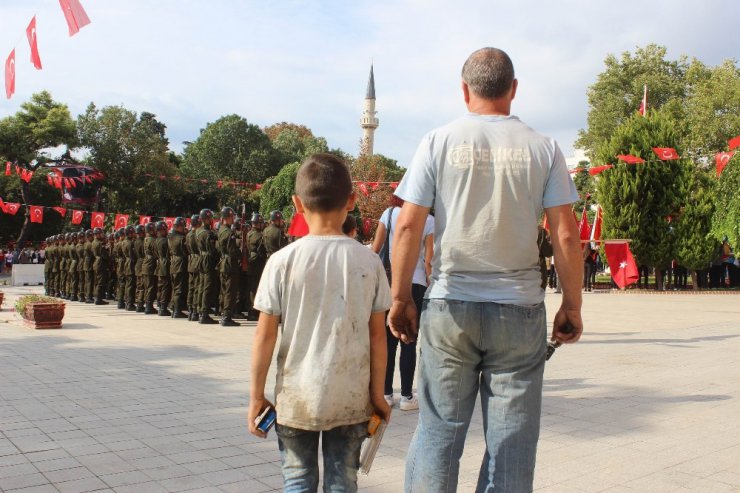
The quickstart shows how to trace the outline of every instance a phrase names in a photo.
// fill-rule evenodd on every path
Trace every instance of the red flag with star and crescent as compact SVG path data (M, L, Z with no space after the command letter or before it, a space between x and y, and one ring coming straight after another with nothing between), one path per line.
M654 147L653 150L654 152L660 160L676 160L680 158L677 152L674 148L668 148Z
M36 24L36 18L35 14L27 27L26 32L31 52L31 61L35 68L39 70L43 69L38 49L37 37Z
M73 211L72 214L72 224L81 224L82 222L82 218L85 217L85 211Z
M15 91L15 49L13 49L6 60L5 67L5 83L6 95L7 99L11 99Z
M43 223L43 206L30 206L29 209L30 221L34 223Z
M129 215L127 214L116 214L115 219L115 229L125 228L126 227L128 223Z
M3 211L8 214L13 215L17 213L20 208L21 203L7 203L7 201L4 205Z
M605 252L607 256L610 268L611 275L615 283L622 289L636 282L639 278L638 269L631 252L628 243L624 242L613 243L608 241L605 246Z
M730 150L740 147L740 135L737 136L728 140L728 145Z
M104 228L105 213L101 212L93 212L91 216L91 227L93 228L97 227L102 228Z
M139 219L139 224L141 225L145 225L151 222L151 216L140 216Z
M58 0L62 9L69 28L69 35L70 37L78 33L81 28L91 23L90 20L81 4L79 0Z
M729 152L723 152L717 153L715 157L716 161L716 174L718 178L724 169L732 158L734 154L734 150Z
M62 207L52 207L53 210L60 214L61 217L65 217L67 209Z
M617 155L617 158L623 161L628 164L638 164L645 163L645 160L639 157L633 155L627 154L625 155Z

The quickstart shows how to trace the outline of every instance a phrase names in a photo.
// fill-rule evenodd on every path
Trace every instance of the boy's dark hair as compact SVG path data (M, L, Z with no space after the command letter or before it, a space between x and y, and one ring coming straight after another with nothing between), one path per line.
M353 231L357 229L357 221L354 215L348 214L342 226L342 230L345 235L347 235Z
M322 153L312 155L306 159L299 169L296 177L295 192L309 211L326 212L342 209L346 204L352 194L353 186L348 168L342 159L332 154Z

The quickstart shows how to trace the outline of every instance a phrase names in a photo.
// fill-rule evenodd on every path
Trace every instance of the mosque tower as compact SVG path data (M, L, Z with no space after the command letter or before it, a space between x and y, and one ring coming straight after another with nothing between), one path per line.
M379 125L379 121L376 116L375 105L375 87L374 80L373 65L371 64L370 73L366 93L364 104L364 110L361 119L361 126L363 130L363 135L360 152L361 155L373 155L374 137L375 130Z

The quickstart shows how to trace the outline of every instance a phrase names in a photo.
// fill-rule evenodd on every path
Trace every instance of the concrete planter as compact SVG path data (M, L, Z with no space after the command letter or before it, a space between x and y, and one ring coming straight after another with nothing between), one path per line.
M64 316L65 304L61 303L31 302L26 305L24 313L22 313L22 317L26 326L36 329L57 329L62 327L62 320Z

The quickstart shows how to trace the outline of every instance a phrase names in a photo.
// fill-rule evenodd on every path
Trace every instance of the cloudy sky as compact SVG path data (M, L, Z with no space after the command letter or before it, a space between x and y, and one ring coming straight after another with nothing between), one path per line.
M0 118L16 112L32 93L45 89L78 116L92 100L99 106L119 104L136 111L150 111L166 124L172 149L180 152L183 141L194 140L206 123L233 112L262 127L282 120L306 125L334 146L356 154L361 134L359 121L371 59L375 66L378 118L375 150L407 165L423 133L464 113L459 86L459 70L469 53L482 46L502 47L512 57L520 84L513 112L535 128L558 139L566 154L571 154L578 129L585 126L587 110L586 90L601 70L607 53L618 54L652 42L667 46L670 59L686 53L712 65L740 55L740 34L736 20L740 8L737 0L559 0L481 1L397 0L252 1L241 0L81 0L92 22L70 39L58 0L2 0L0 7L0 55L3 61L16 46L17 70L16 95L10 100L0 100ZM31 66L24 28L36 13L39 45L44 68L38 72Z

